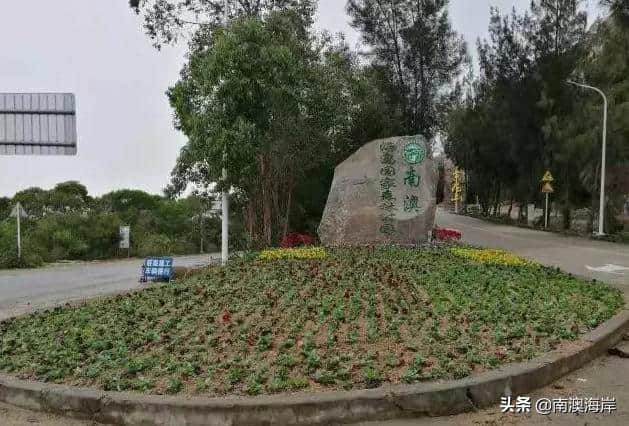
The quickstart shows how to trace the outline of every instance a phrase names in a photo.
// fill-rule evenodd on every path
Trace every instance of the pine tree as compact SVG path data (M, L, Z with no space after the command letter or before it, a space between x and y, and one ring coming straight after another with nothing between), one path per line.
M363 40L371 49L372 64L385 72L391 95L390 101L398 107L402 114L404 123L402 133L412 134L421 133L431 140L444 126L444 115L451 100L450 94L466 60L466 46L462 38L452 29L448 13L449 0L349 0L347 9L352 19L352 26L361 32Z

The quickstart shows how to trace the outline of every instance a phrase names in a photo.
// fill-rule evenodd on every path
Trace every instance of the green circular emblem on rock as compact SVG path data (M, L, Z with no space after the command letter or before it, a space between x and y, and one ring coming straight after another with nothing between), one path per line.
M426 157L426 149L424 143L412 142L404 146L403 156L407 163L412 165L416 165L422 163Z

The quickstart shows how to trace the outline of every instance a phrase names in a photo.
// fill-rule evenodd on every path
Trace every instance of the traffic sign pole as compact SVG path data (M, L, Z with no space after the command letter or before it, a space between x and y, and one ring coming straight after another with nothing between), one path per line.
M547 191L545 199L546 200L545 205L545 228L549 227L548 226L548 222L549 210L548 212L549 206L549 195L550 195Z
M555 181L550 171L547 171L544 175L542 179L542 183L544 184L542 188L542 192L545 193L545 198L544 221L544 228L546 229L548 228L549 212L549 200L550 194L554 192L554 189L551 183Z

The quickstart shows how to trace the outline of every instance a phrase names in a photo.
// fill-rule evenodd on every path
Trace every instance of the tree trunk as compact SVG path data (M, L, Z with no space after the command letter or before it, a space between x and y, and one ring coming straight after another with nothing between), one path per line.
M263 171L262 176L262 186L263 220L263 242L268 247L272 245L272 192L270 178L268 157L265 154L262 159Z
M290 219L290 215L292 204L292 175L289 179L288 188L288 193L287 195L288 197L286 205L286 210L284 224L283 233L283 237L284 237L288 234L289 228Z

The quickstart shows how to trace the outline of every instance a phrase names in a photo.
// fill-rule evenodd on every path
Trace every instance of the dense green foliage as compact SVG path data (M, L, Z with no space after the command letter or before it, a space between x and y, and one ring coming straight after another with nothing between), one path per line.
M629 106L629 34L622 23L620 5L610 17L597 21L587 30L582 0L554 0L550 1L533 1L529 12L504 16L493 9L489 30L491 39L478 43L481 75L469 83L466 97L451 115L446 153L467 171L468 198L471 203L478 196L485 214L505 200L518 202L522 206L542 200L540 179L546 170L551 170L556 180L554 199L562 210L565 228L570 227L571 211L577 208L589 207L592 212L598 212L598 199L600 184L602 117L602 98L594 92L581 90L567 83L569 79L600 87L609 97L608 149L607 154L608 233L616 231L615 216L619 214L629 190L629 127L626 119ZM591 213L589 223L591 229L595 216ZM526 214L525 207L521 212L522 220Z
M170 101L175 111L176 125L188 138L188 143L182 150L173 174L173 183L168 192L180 193L191 183L206 190L218 182L220 187L229 186L243 202L242 217L251 240L262 246L274 245L296 225L307 226L311 217L317 220L322 211L334 167L368 138L393 132L385 116L387 108L381 108L377 89L369 87L370 80L378 78L359 66L342 41L311 34L297 14L286 11L271 13L263 20L248 16L235 17L226 27L216 28L205 42L205 47L192 50L178 82L169 92ZM228 180L221 179L223 165L228 169Z
M190 35L191 45L204 44L213 31L220 27L223 20L231 20L242 16L252 18L263 19L273 12L284 11L289 11L295 14L304 26L311 26L316 8L317 0L129 0L129 5L134 12L143 16L145 32L158 48L165 44L176 43L182 35L186 36Z
M12 199L0 204L3 213L0 217L0 268L24 266L37 266L44 262L53 262L59 260L84 260L101 259L127 255L127 250L119 251L119 225L131 225L131 256L137 256L198 253L203 239L206 251L213 248L220 240L220 226L218 218L209 214L208 200L194 195L184 199L174 200L136 190L118 190L93 199L89 196L85 187L77 182L60 183L49 191L33 188L18 192ZM22 221L23 258L19 262L17 258L16 219L8 217L10 207L19 201L30 216ZM243 229L235 217L232 230L233 244L240 247L246 243L242 237ZM203 218L203 232L201 232L201 218Z
M230 187L242 203L239 212L251 241L260 246L274 245L290 230L314 232L324 207L335 166L366 142L381 137L405 134L423 133L431 139L442 129L443 117L451 102L455 80L465 59L466 46L450 25L446 0L419 2L398 1L386 6L384 16L369 5L373 2L350 2L348 9L373 54L370 63L360 62L341 39L314 32L311 27L316 0L252 1L231 0L157 1L130 1L131 8L143 15L148 35L158 44L176 42L179 34L186 33L190 39L188 61L181 73L181 80L168 92L175 114L175 124L188 138L189 142L181 151L168 193L179 194L191 183L201 190ZM221 177L224 165L228 171L227 181ZM191 12L198 18L194 24L188 20ZM395 31L390 32L389 16L394 22Z
M430 141L443 130L444 117L452 101L454 83L466 61L467 49L462 37L452 29L448 13L449 0L394 0L385 2L378 0L348 0L347 10L352 19L352 26L360 31L363 41L371 50L372 66L384 74L385 90L388 102L394 105L399 117L398 135L423 134Z
M214 268L187 280L76 307L60 308L0 323L0 369L23 377L98 387L111 390L133 390L154 393L248 394L269 393L304 389L366 388L385 383L412 382L460 378L514 361L527 360L585 332L611 317L624 304L620 291L578 279L551 269L533 265L523 267L476 263L451 254L448 249L424 249L367 248L331 250L324 260L264 260L255 258L236 260L224 268Z

